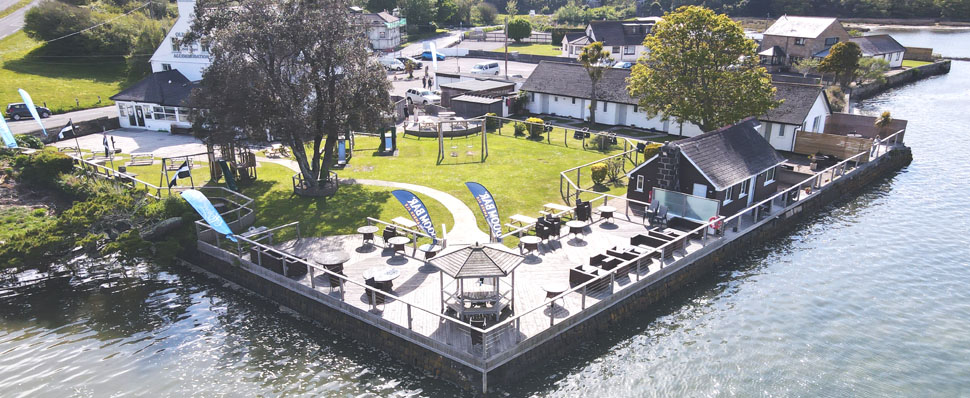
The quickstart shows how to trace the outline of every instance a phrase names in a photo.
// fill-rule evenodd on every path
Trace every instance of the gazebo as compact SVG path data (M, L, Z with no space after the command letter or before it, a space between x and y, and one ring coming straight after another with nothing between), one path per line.
M462 320L475 316L494 316L497 320L505 307L510 306L514 309L514 293L515 279L513 271L525 258L502 248L482 245L476 243L436 257L430 260L431 264L439 269L440 277L442 310L453 309ZM453 280L446 285L443 275L447 275ZM511 275L511 284L505 282L504 278ZM503 290L503 285L508 288Z

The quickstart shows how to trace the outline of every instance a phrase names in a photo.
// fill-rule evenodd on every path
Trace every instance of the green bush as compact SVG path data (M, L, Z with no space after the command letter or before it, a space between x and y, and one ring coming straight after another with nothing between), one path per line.
M530 22L526 19L522 17L517 17L508 23L508 37L520 43L522 39L530 37L532 32L532 27Z
M490 131L494 131L501 127L501 120L494 116L498 116L494 113L488 113L484 116L486 116L486 128Z
M25 183L32 184L37 184L43 186L54 186L58 181L62 173L69 173L73 168L73 159L61 153L46 150L27 155L20 155L15 158L14 164L15 168L19 170L18 180Z
M514 135L517 136L522 136L526 135L525 131L526 129L525 125L522 123L516 122L514 125Z
M535 117L531 117L525 120L528 125L528 129L530 138L535 139L541 139L544 132L544 122L542 119Z
M607 172L608 166L604 163L596 163L591 166L591 177L593 181L596 185L601 185L605 180L607 176Z
M39 149L43 149L44 145L42 141L38 137L31 135L23 134L14 136L18 146L22 148Z

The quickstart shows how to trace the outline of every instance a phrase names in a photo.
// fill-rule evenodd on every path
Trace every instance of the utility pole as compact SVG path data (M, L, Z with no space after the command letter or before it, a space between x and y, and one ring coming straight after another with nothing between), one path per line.
M505 33L504 45L505 51L505 77L507 81L508 79L508 24L508 16L506 16L505 21L504 33Z

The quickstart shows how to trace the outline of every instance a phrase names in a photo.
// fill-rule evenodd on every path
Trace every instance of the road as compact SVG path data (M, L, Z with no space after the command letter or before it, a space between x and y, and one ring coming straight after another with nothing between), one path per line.
M406 76L404 72L398 72L389 74L392 86L391 94L403 97L407 89L412 88L419 88L423 85L420 77L423 76L423 71L415 71L414 76L417 78L409 81L403 80ZM480 62L491 61L486 59L457 57L450 57L445 60L438 63L438 70L441 72L456 72L460 69L463 73L470 71L472 66ZM527 78L538 65L513 61L509 61L508 65L509 67L510 75L518 74ZM499 77L504 77L505 64L504 61L498 61L503 72ZM422 61L426 65L430 65L430 61Z
M457 30L452 30L447 33L433 39L437 48L445 48L457 43L462 32ZM406 56L408 57L420 54L424 51L424 41L421 42L413 43L405 47L399 51L399 55L394 56Z
M41 119L43 124L48 131L48 134L56 134L59 129L67 124L70 119L77 123L81 121L96 119L103 117L117 117L118 114L116 106L108 106L106 107L90 109L54 115L46 119ZM7 123L13 134L25 134L41 130L33 119L23 119L19 121L7 120Z
M37 0L3 18L0 21L0 39L14 33L21 29L24 25L24 18L27 11L31 8L39 4L42 0ZM18 0L0 0L0 11L16 3Z

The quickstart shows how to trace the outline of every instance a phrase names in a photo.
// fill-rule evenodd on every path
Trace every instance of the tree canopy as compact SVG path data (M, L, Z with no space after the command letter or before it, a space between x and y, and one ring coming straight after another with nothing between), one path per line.
M383 116L390 111L389 84L382 67L368 58L366 49L369 45L361 26L349 15L346 0L239 0L234 8L210 7L222 0L199 0L196 5L197 18L187 40L203 37L209 41L212 64L205 70L200 88L193 93L192 102L207 108L196 116L197 134L209 144L228 144L243 138L258 141L265 140L268 134L290 146L305 180L311 189L319 187L318 181L333 163L336 142L339 135L381 127ZM308 143L313 149L307 154Z
M530 37L532 32L532 28L531 23L526 19L521 17L517 17L508 22L508 37L518 42L519 42L523 39Z
M598 83L606 69L610 67L607 63L613 60L608 50L604 50L602 42L593 42L584 47L578 58L579 63L585 68L591 81L591 95L589 123L591 126L595 124L595 115L597 108L597 102L598 98L597 89Z
M835 79L843 90L846 90L855 77L856 73L862 53L858 44L854 42L840 42L831 47L828 55L819 62L818 69L820 72L834 75Z
M779 103L773 99L774 91L766 70L759 65L755 42L746 38L740 26L727 17L700 6L688 6L668 14L655 27L644 43L648 50L633 67L628 83L628 92L651 117L661 116L695 124L708 131L737 122L747 117L761 115Z

